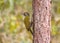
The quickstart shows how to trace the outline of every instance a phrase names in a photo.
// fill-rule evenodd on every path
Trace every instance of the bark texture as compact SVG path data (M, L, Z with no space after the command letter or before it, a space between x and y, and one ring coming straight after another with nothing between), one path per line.
M33 0L33 15L34 27L34 31L33 35L34 33L33 39L33 43L50 43L50 35L51 23L50 24L51 18L50 12L51 8L51 0Z

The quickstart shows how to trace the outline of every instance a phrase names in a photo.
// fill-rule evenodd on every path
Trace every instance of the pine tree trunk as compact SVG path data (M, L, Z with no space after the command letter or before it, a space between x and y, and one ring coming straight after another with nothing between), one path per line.
M34 25L33 23L34 27L34 31L33 35L34 33L33 39L33 43L50 43L50 33L51 25L50 20L51 22L51 16L50 12L51 8L51 0L33 0L33 17Z

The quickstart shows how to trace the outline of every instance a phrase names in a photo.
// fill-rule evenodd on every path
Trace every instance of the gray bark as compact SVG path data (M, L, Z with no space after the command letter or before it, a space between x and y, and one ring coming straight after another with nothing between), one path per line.
M34 25L33 23L34 28L34 32L33 35L34 33L33 38L33 43L50 43L50 33L51 25L50 20L51 22L51 16L50 12L51 8L51 0L33 0L33 17Z

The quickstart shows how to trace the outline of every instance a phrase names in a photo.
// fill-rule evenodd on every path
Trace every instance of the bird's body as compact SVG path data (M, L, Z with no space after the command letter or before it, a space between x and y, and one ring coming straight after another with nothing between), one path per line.
M24 15L25 15L24 22L26 29L32 33L33 35L31 28L31 24L30 17L29 13L25 12Z
M24 25L25 23L26 28L29 28L30 25L29 16L26 16L24 20Z

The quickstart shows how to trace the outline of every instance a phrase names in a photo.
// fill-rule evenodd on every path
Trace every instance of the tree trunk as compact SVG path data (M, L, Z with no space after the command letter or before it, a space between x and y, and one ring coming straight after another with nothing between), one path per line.
M33 17L34 25L33 23L34 27L34 31L33 35L34 33L33 38L33 43L50 43L50 35L51 23L50 24L51 18L50 12L51 8L51 4L50 6L51 2L51 0L33 0Z

